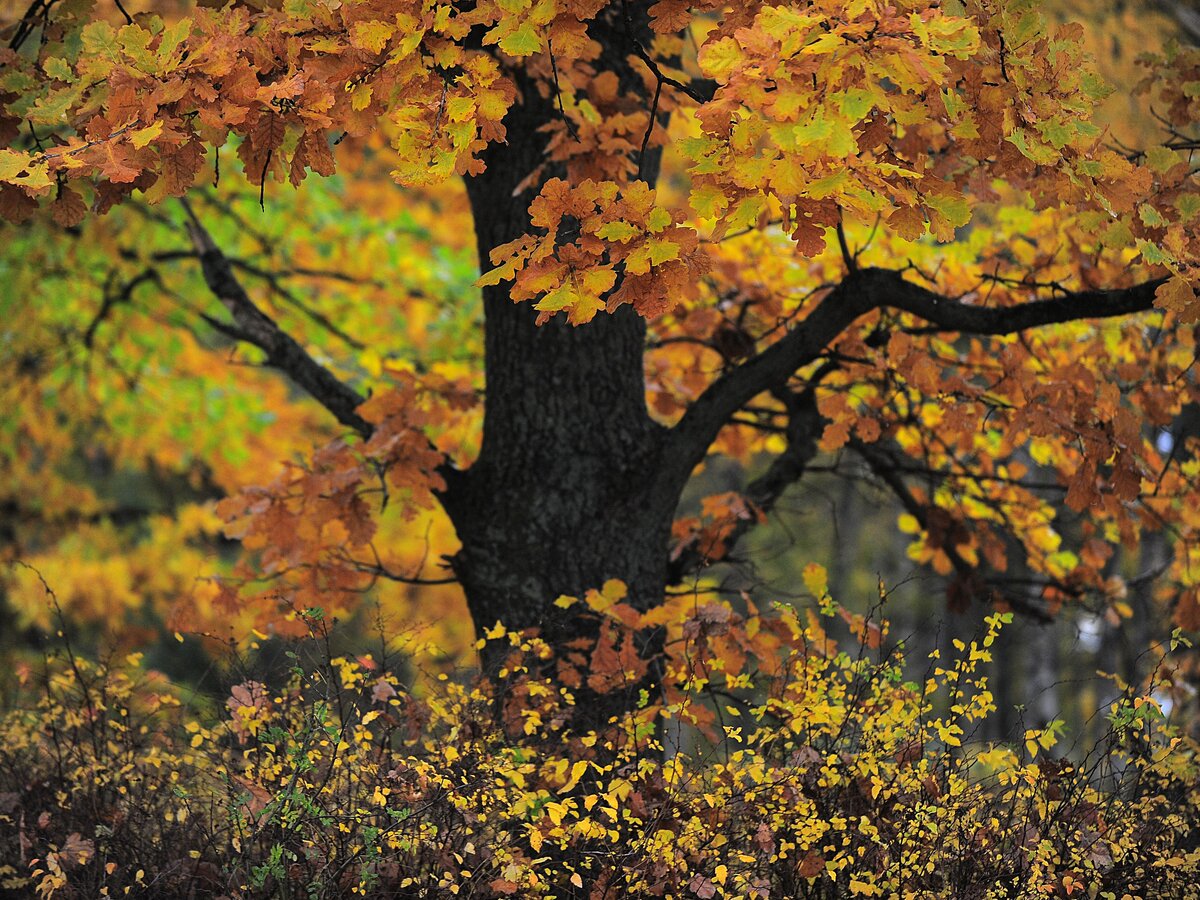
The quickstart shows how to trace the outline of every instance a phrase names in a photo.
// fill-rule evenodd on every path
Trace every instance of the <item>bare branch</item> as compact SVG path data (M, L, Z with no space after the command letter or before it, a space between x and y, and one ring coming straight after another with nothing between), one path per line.
M156 284L161 288L162 284L159 274L153 267L144 270L124 284L119 290L107 290L100 308L86 329L83 340L85 346L90 350L93 346L98 329L118 305L130 302L134 293L139 286L147 282Z
M356 412L357 408L365 399L319 363L294 339L279 328L277 324L254 304L234 274L230 262L213 241L186 201L182 201L188 216L187 227L199 258L206 283L215 296L223 303L233 319L233 324L218 326L224 333L259 347L266 355L267 365L282 371L333 414L338 421L367 439L374 428Z
M867 293L855 289L865 273L855 273L829 292L807 318L784 337L746 362L722 375L695 401L667 436L663 458L666 471L660 480L664 490L678 490L704 456L721 429L738 410L760 393L785 384L794 372L817 359L850 324L871 308L867 303Z
M712 99L719 85L715 81L708 79L693 79L687 82L682 82L665 74L656 60L650 56L645 47L635 35L635 30L632 23L628 0L623 0L622 4L626 29L626 35L639 59L649 68L656 79L661 90L661 84L666 84L677 89L699 104L705 103Z

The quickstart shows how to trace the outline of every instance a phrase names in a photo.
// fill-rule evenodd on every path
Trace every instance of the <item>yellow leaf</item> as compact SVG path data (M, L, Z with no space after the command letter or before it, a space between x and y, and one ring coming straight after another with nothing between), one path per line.
M372 86L364 83L356 86L353 90L351 98L351 105L354 111L360 111L366 108L370 104L373 90Z
M827 570L822 566L816 563L808 563L801 574L805 585L809 591L815 598L820 599L828 595L828 579Z
M130 135L130 141L135 148L143 148L162 133L163 123L159 120L146 127L133 131Z
M572 765L570 778L560 789L560 793L566 793L572 790L578 783L580 779L586 772L589 764L586 760L581 760L576 762Z
M731 37L725 37L715 42L706 44L701 49L699 56L699 61L702 71L709 77L721 79L728 75L743 58L742 50L735 39Z
M373 53L378 53L383 49L395 31L395 27L387 22L379 21L370 21L366 22L357 22L351 27L350 34L351 45L356 48L367 50Z
M26 154L6 149L0 148L0 182L8 182L21 185L33 189L49 186L51 182L46 163L34 163Z
M365 370L373 377L380 377L383 369L383 361L378 351L375 348L371 347L363 351L360 357L360 362Z

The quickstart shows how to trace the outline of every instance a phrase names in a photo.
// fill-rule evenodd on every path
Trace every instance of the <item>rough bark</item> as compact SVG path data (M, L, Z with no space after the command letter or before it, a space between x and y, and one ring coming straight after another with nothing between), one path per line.
M591 624L552 604L560 594L579 596L613 578L626 582L631 604L645 609L660 601L665 586L668 536L675 504L668 496L649 503L665 430L651 420L646 408L643 363L645 322L628 306L576 328L558 318L538 327L531 303L513 304L507 283L484 289L486 400L481 454L469 470L454 477L443 500L463 544L453 563L478 632L501 620L510 629L537 628L555 647L590 634ZM522 100L507 118L508 143L493 145L485 154L486 172L467 181L481 264L486 269L491 250L530 231L527 206L539 187L518 193L516 188L543 160L546 135L540 128L559 114L553 97L542 97L533 83L520 82ZM596 22L591 32L607 48L599 64L616 71L626 90L645 94L644 82L622 49L624 25L616 16ZM659 166L656 152L642 166L642 177L653 184ZM503 648L485 653L484 668L495 669ZM557 174L548 166L543 179Z

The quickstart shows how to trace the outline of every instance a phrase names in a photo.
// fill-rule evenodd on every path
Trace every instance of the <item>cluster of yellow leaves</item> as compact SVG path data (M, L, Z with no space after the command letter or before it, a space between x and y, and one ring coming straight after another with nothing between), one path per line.
M120 640L133 645L149 638L156 628L150 619L143 628L136 624L148 613L161 621L182 595L190 595L194 577L212 563L210 555L198 547L220 534L221 522L209 506L190 505L173 516L156 516L146 519L148 537L132 547L124 547L119 530L108 522L80 527L50 548L22 557L24 565L11 569L6 580L19 625L53 633L60 625L40 579L54 585L61 612L76 624L128 619Z
M643 316L652 317L669 309L678 301L694 295L696 280L704 268L695 230L681 226L676 216L656 202L656 191L639 180L622 188L616 183L585 180L575 186L561 179L548 180L530 207L532 225L543 233L539 236L526 236L492 250L493 268L478 281L481 286L513 280L511 295L514 302L538 297L539 324L564 310L573 325L589 322L600 309L613 310L628 302Z
M703 135L685 143L683 152L692 161L692 208L700 218L720 218L720 231L756 227L775 199L781 209L785 228L808 256L824 248L825 227L838 223L841 209L873 215L892 206L891 224L909 237L921 233L927 214L936 234L945 241L969 218L969 206L944 171L938 171L939 156L928 152L936 132L946 141L953 133L978 134L971 115L972 97L960 96L963 67L952 73L951 64L970 59L980 50L979 28L969 18L949 15L933 3L887 5L865 1L848 4L816 3L803 8L767 7L726 18L706 40L698 56L701 70L720 85L713 100L697 110Z
M771 614L679 602L643 615L626 605L624 586L613 582L579 600L560 598L604 622L588 671L602 678L640 660L617 651L606 664L601 644L647 626L667 628L666 691L598 733L573 730L573 688L535 675L544 645L536 635L493 628L487 638L510 648L502 717L488 687L443 682L422 700L373 658L327 657L313 668L297 662L282 690L249 679L233 686L222 712L186 714L165 682L142 669L137 655L108 670L74 657L51 662L40 685L41 703L0 719L2 772L46 778L45 787L8 793L9 776L0 776L0 843L23 867L4 872L9 887L35 885L46 898L72 890L138 895L150 881L158 891L223 889L241 897L268 896L281 879L303 880L318 897L424 890L431 896L583 896L771 898L822 888L856 896L1003 896L1014 884L1030 896L1173 897L1196 877L1197 748L1167 727L1154 701L1130 692L1112 708L1113 738L1081 766L1052 757L1059 726L1025 732L1024 748L971 746L971 732L995 709L984 672L1004 617L992 616L985 631L947 663L935 660L925 685L904 682L896 656L840 650L825 632L825 616L784 607ZM317 637L325 627L311 612L304 619ZM824 595L821 571L805 578Z

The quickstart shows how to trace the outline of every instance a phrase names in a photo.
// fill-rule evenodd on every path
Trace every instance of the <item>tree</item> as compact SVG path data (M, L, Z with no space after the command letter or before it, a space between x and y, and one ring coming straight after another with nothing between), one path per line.
M266 593L297 609L361 591L380 578L419 582L376 551L376 517L442 504L462 545L449 561L477 630L538 628L554 649L549 670L620 664L620 652L562 597L623 590L639 612L731 550L818 459L886 486L904 507L914 557L948 576L952 604L979 599L1050 617L1066 599L1090 598L1118 617L1127 614L1113 547L1135 547L1143 529L1165 529L1176 545L1169 577L1178 624L1197 625L1194 344L1197 186L1193 173L1196 51L1146 58L1141 93L1159 116L1164 134L1145 149L1115 145L1098 112L1111 90L1089 70L1079 25L1050 26L1032 2L719 4L707 2L332 2L202 4L186 18L37 0L5 31L0 214L14 224L51 220L71 232L123 203L160 228L185 228L190 245L133 254L134 274L112 282L83 336L89 348L110 313L177 260L196 260L217 309L193 310L185 325L250 348L329 411L346 435L220 508L271 582ZM263 203L272 182L335 174L340 156L371 171L383 164L416 196L462 178L480 264L484 325L482 425L473 450L477 379L395 361L283 286L283 276L330 277L330 271L264 271L226 251L196 199L198 181L216 179L228 143ZM715 451L768 462L738 493L706 499L699 516L675 518L693 472ZM279 325L286 306L343 346ZM653 671L596 709L627 707L654 678ZM650 632L637 652L653 658L659 637Z

